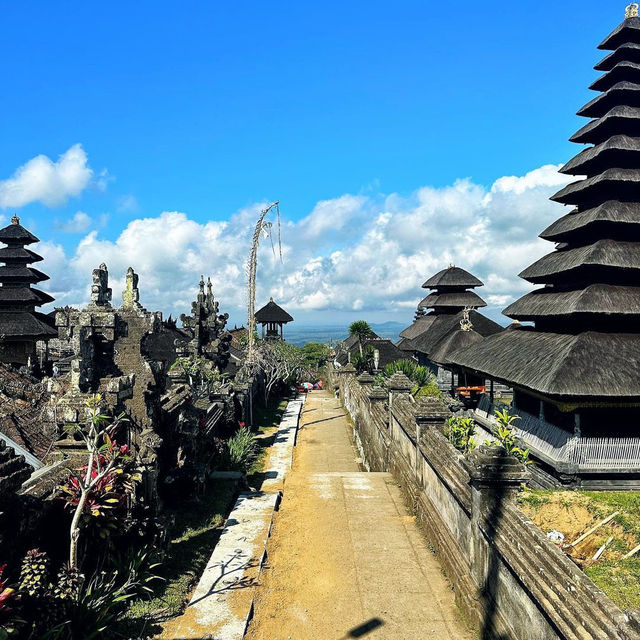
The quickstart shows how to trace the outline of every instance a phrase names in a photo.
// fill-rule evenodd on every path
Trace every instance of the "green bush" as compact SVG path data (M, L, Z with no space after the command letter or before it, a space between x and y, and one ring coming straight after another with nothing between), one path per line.
M230 470L242 471L244 473L248 473L259 454L259 446L255 436L247 427L242 427L234 436L227 441L227 448L228 462Z
M475 423L473 418L452 416L448 419L445 425L445 435L454 447L462 452L467 453L475 448L477 444L473 437L475 430Z
M500 410L496 409L494 414L498 423L495 434L500 444L507 452L515 457L524 464L530 464L529 455L530 457L530 450L521 448L515 445L515 440L514 425L515 421L520 419L519 415L510 415L507 408Z

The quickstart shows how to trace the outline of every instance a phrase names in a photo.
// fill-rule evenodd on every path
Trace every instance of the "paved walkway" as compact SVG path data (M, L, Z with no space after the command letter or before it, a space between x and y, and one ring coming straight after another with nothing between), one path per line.
M435 557L429 550L413 518L408 515L399 490L389 473L365 473L360 466L344 411L329 392L311 392L304 408L292 470L285 481L284 498L274 523L268 547L268 564L261 576L254 605L254 617L245 637L253 640L346 640L353 638L372 640L408 640L430 638L464 640L472 637L459 621L452 594Z

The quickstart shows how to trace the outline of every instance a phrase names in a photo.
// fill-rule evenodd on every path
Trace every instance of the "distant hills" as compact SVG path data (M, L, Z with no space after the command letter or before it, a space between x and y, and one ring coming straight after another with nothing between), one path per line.
M300 325L298 326L294 323L285 328L285 339L293 344L300 346L310 342L327 343L331 342L334 343L344 340L348 337L348 325ZM390 321L382 323L370 323L374 332L381 337L390 339L394 342L399 341L399 333L409 324Z

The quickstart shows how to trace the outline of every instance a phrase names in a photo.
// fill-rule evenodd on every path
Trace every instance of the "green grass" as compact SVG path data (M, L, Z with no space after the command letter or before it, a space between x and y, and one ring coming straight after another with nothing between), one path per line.
M591 492L579 491L574 494L593 517L594 521L600 521L616 511L620 512L612 521L621 528L614 528L618 533L601 560L585 568L585 572L593 581L600 588L621 608L640 610L640 553L626 560L622 558L631 548L640 543L640 492L629 491L611 492ZM529 506L538 512L553 500L562 507L570 508L571 500L557 495L554 490L540 491L526 491L519 495L519 502ZM604 536L609 534L600 533Z
M125 613L116 634L122 637L151 637L160 631L158 623L180 614L185 606L190 592L197 582L221 533L222 527L236 491L236 484L232 481L216 481L198 501L193 501L170 513L176 517L169 531L170 541L166 556L157 572L166 580L158 583L153 595L147 600L138 600L133 602Z

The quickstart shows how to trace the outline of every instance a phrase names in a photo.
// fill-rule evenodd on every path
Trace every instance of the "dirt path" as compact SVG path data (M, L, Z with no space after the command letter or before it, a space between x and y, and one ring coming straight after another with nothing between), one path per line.
M399 490L390 474L362 472L344 411L329 392L312 392L304 408L292 470L287 477L282 504L276 517L268 549L268 567L263 572L255 603L255 614L246 636L252 640L337 640L353 638L407 640L430 638L464 640L472 637L459 621L452 594L434 556L430 552L414 521L405 508Z

